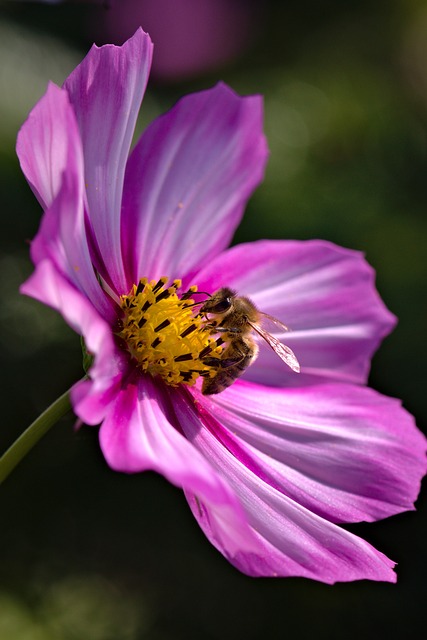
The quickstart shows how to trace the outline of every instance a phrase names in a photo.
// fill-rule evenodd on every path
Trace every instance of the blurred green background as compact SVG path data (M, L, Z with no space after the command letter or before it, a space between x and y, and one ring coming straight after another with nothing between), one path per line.
M54 312L18 295L18 286L31 271L27 241L34 236L40 220L40 210L20 172L14 149L17 130L51 78L60 85L93 43L120 42L140 23L155 39L155 66L142 112L139 129L187 92L202 89L222 79L241 93L262 93L265 97L265 123L271 154L266 180L251 201L235 242L260 238L323 238L363 251L377 271L377 286L390 309L399 317L399 326L374 358L370 384L385 394L400 397L425 431L427 410L426 376L427 262L427 7L424 0L303 0L298 3L268 0L155 0L45 3L16 1L0 3L0 81L1 289L2 406L1 451L54 399L82 375L79 340ZM275 580L251 579L238 573L209 545L190 514L182 493L152 473L128 477L109 471L98 449L97 429L85 427L75 433L71 416L55 427L0 488L0 638L6 640L128 640L302 638L419 638L426 629L427 508L425 491L415 513L404 514L376 524L350 527L398 562L398 585L361 582L330 587L301 579Z

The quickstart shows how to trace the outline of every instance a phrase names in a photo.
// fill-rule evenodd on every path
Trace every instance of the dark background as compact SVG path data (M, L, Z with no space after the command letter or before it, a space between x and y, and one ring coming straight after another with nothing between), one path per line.
M27 241L34 236L40 220L40 209L20 173L14 149L17 130L51 78L60 85L94 41L120 43L141 24L155 39L155 66L142 111L141 128L184 94L210 86L221 78L241 93L264 93L266 128L271 154L266 180L252 199L235 241L269 238L323 238L363 251L377 272L377 285L386 303L399 318L399 326L374 358L370 385L388 395L400 397L425 431L427 410L426 390L427 160L427 7L423 0L304 0L297 2L225 0L139 0L133 8L130 1L49 3L16 1L0 3L0 101L1 275L0 338L2 354L2 423L0 445L3 451L48 404L82 375L79 340L54 312L18 295L18 286L31 271ZM74 419L69 415L48 434L0 488L0 639L8 640L129 640L301 638L422 638L426 628L427 510L425 491L416 511L378 523L350 527L398 562L398 585L361 582L330 587L301 579L251 579L238 573L209 545L190 514L182 493L151 472L129 477L111 472L101 457L95 428L73 429Z

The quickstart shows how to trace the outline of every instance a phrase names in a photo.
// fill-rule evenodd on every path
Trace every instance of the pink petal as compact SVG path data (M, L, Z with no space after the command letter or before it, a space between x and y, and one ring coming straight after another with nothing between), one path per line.
M127 268L130 283L145 275L154 278L160 276L181 277L207 262L227 246L240 220L246 201L263 176L267 153L265 139L262 132L262 106L260 98L256 96L241 98L222 83L215 88L185 97L168 113L156 120L144 133L129 159L125 181L123 220L124 254L129 257Z
M34 193L44 209L49 208L60 189L62 181L62 174L68 165L74 142L76 143L75 156L76 164L81 162L80 153L80 144L75 135L76 125L74 116L67 93L50 82L46 93L31 111L26 121L19 131L17 139L17 152L22 170Z
M219 423L197 398L195 404L181 396L175 404L176 413L186 437L210 462L230 485L243 506L257 543L256 551L247 552L243 549L232 549L225 545L213 544L241 571L254 576L297 576L310 578L329 583L362 579L380 580L393 582L397 579L391 568L395 564L366 542L313 513L288 496L272 483L270 477L264 477L253 449L231 433ZM194 514L205 533L212 540L211 513L210 506L200 499L195 503L190 493L189 500ZM216 415L220 418L221 414L217 409Z
M80 335L84 337L87 350L96 357L91 369L91 380L86 382L84 392L77 386L76 395L72 398L74 411L81 419L90 424L96 424L102 419L106 409L105 405L101 406L99 398L105 399L121 378L121 370L122 364L114 344L110 327L98 313L88 299L83 295L61 275L52 263L46 259L38 263L35 270L28 280L22 285L20 291L52 307L61 313L68 324ZM92 400L98 397L98 403L92 413L80 410L78 405L83 402L88 394Z
M64 84L75 112L83 145L86 189L92 227L102 260L108 265L108 271L105 275L120 294L125 292L121 247L120 222L122 192L125 166L140 105L148 79L152 54L152 44L149 36L140 29L121 47L107 45L99 48L94 45L84 60L72 73Z
M411 509L419 493L421 479L427 470L426 439L416 428L413 418L401 406L399 401L385 397L368 388L338 383L319 385L296 389L279 390L241 381L219 395L203 400L205 406L238 441L249 447L251 456L266 481L297 502L318 515L334 522L372 521Z
M119 366L112 376L102 376L102 369L99 376L98 370L92 365L90 372L90 378L81 380L74 385L71 391L71 399L74 412L84 424L91 425L99 425L104 419L114 404L120 391L123 376Z
M390 332L395 323L395 318L384 306L375 288L373 271L360 253L339 247L328 242L315 240L311 241L262 241L235 246L212 261L194 278L201 290L211 292L226 285L236 289L241 294L250 296L260 310L276 317L292 329L279 338L294 351L301 365L301 374L297 375L287 368L269 347L261 348L259 357L246 374L246 378L271 385L302 385L317 379L325 378L353 382L366 382L371 358L383 337Z
M170 482L196 494L200 500L209 505L214 515L212 519L217 543L235 548L242 548L249 552L254 548L253 534L247 524L240 504L228 486L215 471L210 464L180 433L171 402L166 391L149 376L144 376L136 382L130 382L122 386L101 427L100 434L100 444L108 464L115 470L131 473L147 470L153 470L163 474Z
M24 170L35 191L42 193L46 208L38 233L31 245L31 255L35 265L47 258L53 262L58 270L90 299L104 317L112 318L111 302L100 287L95 274L87 241L84 206L85 201L83 159L81 143L75 117L66 92L51 83L47 92L34 109L19 135L18 142L18 150ZM58 150L58 141L62 141Z

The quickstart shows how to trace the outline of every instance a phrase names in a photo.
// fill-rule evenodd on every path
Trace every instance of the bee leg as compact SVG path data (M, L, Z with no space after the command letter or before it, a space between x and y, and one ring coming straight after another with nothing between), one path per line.
M242 331L240 328L236 327L228 327L230 328L222 327L218 327L214 330L219 333L229 333L235 335L239 335L243 332Z
M217 368L219 369L223 369L231 367L239 363L244 357L243 355L239 355L236 357L222 359L213 357L206 357L201 359L202 363L209 367Z
M221 369L226 369L238 365L248 357L249 349L245 341L240 340L235 343L231 346L231 345L226 349L221 358L206 356L200 359L205 365Z
M203 357L202 359L201 357L201 362L205 365L209 367L220 368L221 366L221 359L216 357Z
M218 326L213 323L209 323L205 325L205 328L209 330L213 333L229 333L234 335L238 335L242 333L242 329L235 327L222 327Z

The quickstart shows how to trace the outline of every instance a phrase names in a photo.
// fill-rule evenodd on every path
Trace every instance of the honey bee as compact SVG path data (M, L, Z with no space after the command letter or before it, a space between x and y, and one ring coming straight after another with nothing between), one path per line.
M300 373L300 366L293 351L268 332L261 326L264 321L269 321L285 331L289 330L285 325L275 318L258 310L255 305L249 298L237 295L235 291L227 287L223 287L214 293L200 308L200 315L204 316L207 322L206 327L210 329L213 334L220 334L216 344L226 344L221 357L209 357L208 352L200 354L201 359L207 365L218 369L213 377L204 379L202 387L202 394L208 395L219 393L231 385L254 361L258 353L258 346L253 336L253 332L257 333L294 372Z

